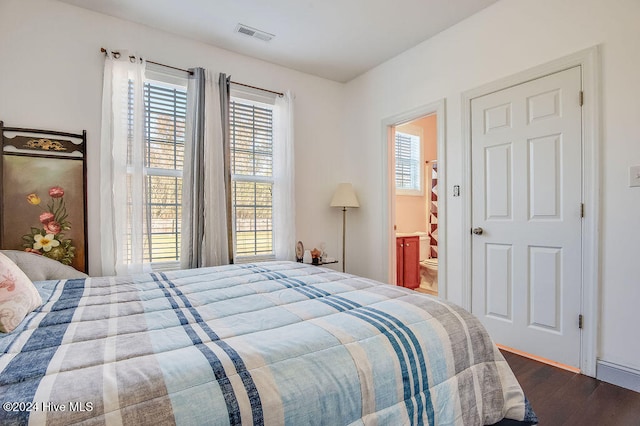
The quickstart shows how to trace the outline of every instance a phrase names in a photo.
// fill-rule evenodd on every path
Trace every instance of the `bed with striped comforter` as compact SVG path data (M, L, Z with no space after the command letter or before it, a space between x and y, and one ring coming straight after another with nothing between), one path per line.
M535 418L511 370L478 321L466 311L454 305L406 289L323 268L290 262L270 262L139 275L36 282L44 303L13 332L0 338L0 424L143 424L348 425L476 425L493 424L504 418L535 423Z

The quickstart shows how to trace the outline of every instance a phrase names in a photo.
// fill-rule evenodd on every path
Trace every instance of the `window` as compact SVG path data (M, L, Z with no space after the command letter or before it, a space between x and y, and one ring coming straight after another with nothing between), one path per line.
M165 81L146 79L144 86L144 125L142 159L137 160L140 164L134 164L132 143L133 137L129 137L128 154L128 196L129 220L127 237L126 263L131 263L132 255L131 251L132 243L131 223L134 211L141 208L143 226L142 231L143 262L152 264L155 270L174 266L180 257L180 244L182 189L182 177L184 154L187 94L185 85L176 84L167 77ZM143 167L144 193L142 206L133 206L131 194L131 173L134 167ZM133 85L130 81L129 106L129 134L132 135Z
M230 135L232 190L232 200L234 259L239 262L261 258L274 258L273 203L273 188L274 184L273 167L273 105L249 99L232 96L230 103Z
M395 169L396 189L398 194L403 195L421 195L423 190L422 185L421 137L417 135L396 131L395 134Z

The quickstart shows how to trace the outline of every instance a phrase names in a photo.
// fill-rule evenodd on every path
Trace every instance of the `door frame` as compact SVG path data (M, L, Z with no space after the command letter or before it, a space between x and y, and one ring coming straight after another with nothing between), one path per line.
M383 274L386 274L388 282L395 283L396 251L394 226L396 217L395 210L395 180L393 172L395 156L394 151L390 148L394 140L393 127L429 115L436 114L438 173L438 278L438 297L446 298L447 291L446 268L446 129L446 102L443 98L438 100L386 118L382 119L382 167L384 171L382 175L382 193L383 197L382 208L382 223L387 225L383 231L382 246L382 256L388 260L383 266Z
M582 280L581 311L584 319L580 345L580 368L582 373L594 377L596 373L597 347L599 318L598 319L600 268L600 228L599 224L600 204L600 135L600 55L598 45L467 91L462 93L462 180L468 189L462 198L462 230L472 229L471 170L471 100L475 98L524 83L577 66L581 67L584 98L582 113L582 198L584 205L584 215L582 225ZM472 252L471 231L463 232L462 269L463 284L462 305L471 312L472 278L471 274Z

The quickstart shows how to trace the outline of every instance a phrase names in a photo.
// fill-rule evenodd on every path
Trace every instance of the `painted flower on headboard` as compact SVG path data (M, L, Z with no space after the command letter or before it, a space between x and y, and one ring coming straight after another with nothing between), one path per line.
M42 200L37 193L28 194L26 197L27 202L34 206L39 206L43 211L38 217L40 223L37 227L32 225L30 233L23 236L23 247L29 252L43 255L67 265L71 264L75 255L75 248L72 244L72 240L64 237L63 231L67 231L71 229L71 223L67 220L68 216L64 199L64 189L59 186L54 186L49 189L48 193L51 198L45 208L41 206Z

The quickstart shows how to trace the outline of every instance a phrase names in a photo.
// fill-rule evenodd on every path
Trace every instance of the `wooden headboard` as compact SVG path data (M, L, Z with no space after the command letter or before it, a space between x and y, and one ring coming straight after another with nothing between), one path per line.
M88 272L88 259L86 185L86 130L76 134L52 130L6 127L0 120L0 249L32 251L69 265L83 272ZM49 241L46 236L54 236Z

